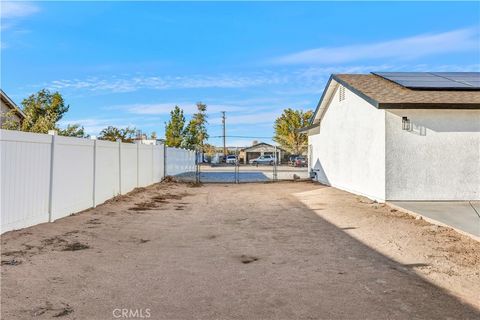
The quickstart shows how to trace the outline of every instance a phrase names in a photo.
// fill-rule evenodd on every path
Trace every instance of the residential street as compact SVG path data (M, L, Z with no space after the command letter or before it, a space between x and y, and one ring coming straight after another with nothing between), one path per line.
M361 197L335 189L308 182L281 182L250 184L208 184L201 186L176 183L162 183L116 198L101 206L57 221L2 234L2 319L50 319L54 316L64 319L114 319L118 309L137 310L145 315L147 310L152 319L477 319L480 315L479 291L480 285L480 243L442 227L435 226Z

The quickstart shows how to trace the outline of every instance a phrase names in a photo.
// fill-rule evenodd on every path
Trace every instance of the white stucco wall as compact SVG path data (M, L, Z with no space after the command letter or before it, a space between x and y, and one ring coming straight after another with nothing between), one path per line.
M321 122L319 134L309 136L309 143L311 151L309 166L316 171L319 181L331 186L381 201L385 200L385 111L377 109L347 89L345 89L345 100L339 101L339 90L336 91L326 112Z
M391 200L480 200L480 110L416 110L386 110L386 199ZM407 116L413 124L413 132L402 130L402 116Z

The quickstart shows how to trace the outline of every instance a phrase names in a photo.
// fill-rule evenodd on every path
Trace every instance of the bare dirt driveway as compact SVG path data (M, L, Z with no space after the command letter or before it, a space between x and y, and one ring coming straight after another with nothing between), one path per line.
M117 318L186 319L479 319L479 243L444 228L439 228L345 192L309 183L292 183L223 185L217 184L198 187L173 183L159 184L114 200L96 208L58 221L4 234L2 240L1 319L113 319ZM122 315L122 308L130 312Z

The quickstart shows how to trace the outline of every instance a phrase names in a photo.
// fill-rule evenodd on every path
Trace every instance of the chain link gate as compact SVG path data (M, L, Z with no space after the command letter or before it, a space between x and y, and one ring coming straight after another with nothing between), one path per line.
M194 179L195 183L233 183L235 184L253 182L274 182L279 181L279 169L281 162L278 153L277 147L274 147L272 151L265 153L266 157L270 157L268 162L251 162L252 158L247 158L243 148L237 147L231 147L226 157L218 153L215 162L211 159L205 160L204 155L200 148L196 149L195 166ZM263 157L263 153L256 156L254 157L259 158ZM282 171L285 172L285 164ZM285 174L281 175L285 180Z

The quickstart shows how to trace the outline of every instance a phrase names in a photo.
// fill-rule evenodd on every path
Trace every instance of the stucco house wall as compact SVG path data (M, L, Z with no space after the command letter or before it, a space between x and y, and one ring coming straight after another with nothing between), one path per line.
M352 92L345 88L345 98L341 102L339 95L341 89L337 88L323 117L318 134L310 135L308 139L309 147L311 153L309 167L316 172L318 181L331 186L381 201L385 201L385 111L376 108Z
M480 200L480 110L439 110L411 109L393 110L386 110L386 200ZM402 130L402 119L405 115L412 122L412 131Z

